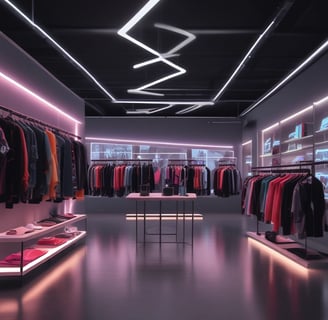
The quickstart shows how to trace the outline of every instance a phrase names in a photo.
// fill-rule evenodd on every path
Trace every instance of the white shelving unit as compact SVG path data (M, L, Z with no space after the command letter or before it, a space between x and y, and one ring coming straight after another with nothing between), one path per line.
M0 277L15 277L13 276L21 277L27 274L44 263L75 244L86 236L86 215L81 215L79 214L74 217L65 221L49 227L43 227L39 230L35 230L32 232L20 235L9 235L4 232L0 233L0 245L4 246L6 245L15 244L20 246L20 253L23 254L24 249L29 248L37 249L46 251L46 253L38 258L29 263L24 266L0 266ZM37 240L43 237L52 235L58 232L64 232L65 227L77 224L79 222L84 222L85 230L78 230L78 234L64 242L63 244L57 246L37 245ZM5 257L1 257L2 260Z

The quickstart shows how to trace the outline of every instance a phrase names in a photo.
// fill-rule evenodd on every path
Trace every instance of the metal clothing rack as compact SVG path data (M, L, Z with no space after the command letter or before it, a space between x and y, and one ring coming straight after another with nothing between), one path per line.
M115 162L132 162L136 163L145 162L153 162L153 159L131 159L124 158L120 159L92 159L89 161L102 163Z
M274 174L287 173L299 173L314 174L315 170L315 166L328 164L328 161L301 161L300 163L281 165L252 167L251 170L252 172L261 173L270 173ZM304 241L304 256L307 257L308 247L307 240L307 236L305 236ZM259 228L259 217L257 217L257 221L256 232L257 235L260 235ZM312 168L304 168L304 166L309 166Z
M36 119L30 117L21 113L12 110L7 108L0 105L0 110L2 110L8 112L8 117L14 116L22 119L23 120L31 122L42 126L63 134L71 136L80 140L82 139L81 137L64 130Z
M205 166L205 160L189 159L168 159L168 165L181 164L182 162L186 162L187 165L196 166Z
M237 157L223 157L215 161L215 165L216 167L227 166L236 166L237 164Z

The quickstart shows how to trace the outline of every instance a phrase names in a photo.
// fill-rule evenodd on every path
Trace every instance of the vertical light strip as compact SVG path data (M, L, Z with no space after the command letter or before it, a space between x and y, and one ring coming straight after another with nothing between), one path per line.
M115 101L115 99L99 82L85 67L81 64L69 53L61 46L47 33L40 27L29 18L9 0L2 0L6 3L13 9L26 21L32 26L36 29L45 37L61 52L72 62L82 70L106 95L114 101Z
M250 49L246 54L240 63L232 74L228 80L219 91L212 100L215 101L220 98L227 87L235 77L242 67L247 59L251 58L251 55L262 39L270 30L274 24L275 22L275 20L274 19L262 33L255 42Z
M46 100L32 91L13 79L1 72L0 73L0 77L21 90L22 91L33 97L47 106L51 109L54 110L65 117L75 122L76 123L81 124L82 122L76 119L63 111L58 107L51 103Z
M75 123L75 131L74 129L75 136L75 140L78 140L79 134L79 128L78 123Z

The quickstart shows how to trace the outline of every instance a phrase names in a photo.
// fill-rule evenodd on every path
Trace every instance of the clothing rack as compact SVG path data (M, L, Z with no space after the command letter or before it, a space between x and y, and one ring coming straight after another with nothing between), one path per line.
M91 159L92 162L102 162L100 163L109 162L153 162L153 159L130 159L124 158L126 159Z
M181 162L187 162L188 165L192 165L194 166L198 165L201 166L205 166L205 162L204 160L190 159L168 159L168 165L173 165L176 161L179 164L181 164Z
M236 166L237 161L237 157L223 157L215 161L215 165L216 167L225 166Z
M217 167L229 166L234 167L237 165L234 163L226 163L222 162L224 163L219 163L218 162Z
M36 119L30 117L21 113L12 110L7 108L0 105L0 110L10 113L8 115L9 117L13 115L13 116L18 117L22 119L30 122L35 123L53 130L63 134L71 136L80 140L82 139L81 137L64 130Z
M292 164L280 165L252 167L251 170L252 172L261 173L278 173L276 174L283 173L299 173L314 174L315 170L315 166L328 164L328 161L301 161L298 163ZM305 237L304 240L304 256L307 257L308 247L307 241L307 237ZM256 233L258 235L262 234L259 231L259 219L257 216L257 220ZM309 166L312 168L304 168L304 166Z
M251 171L257 171L263 169L271 169L276 168L274 169L285 168L293 168L297 167L301 168L305 166L309 166L313 167L317 165L321 165L328 164L328 161L300 161L300 162L293 164L280 165L266 166L251 167ZM311 171L313 171L312 169Z

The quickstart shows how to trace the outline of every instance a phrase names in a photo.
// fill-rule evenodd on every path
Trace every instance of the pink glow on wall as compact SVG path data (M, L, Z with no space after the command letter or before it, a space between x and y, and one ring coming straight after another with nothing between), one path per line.
M81 124L81 122L65 112L55 105L51 103L30 89L26 87L17 81L0 71L0 77L12 85L17 89L18 89L22 92L26 93L29 96L34 98L40 102L50 110L52 110L70 120L78 124Z
M206 148L218 148L233 149L233 146L229 145L217 145L197 144L193 144L185 143L181 142L177 143L169 141L160 141L140 140L120 139L115 139L99 137L87 137L84 139L91 141L103 141L117 143L143 144L161 145L174 146L185 147Z

